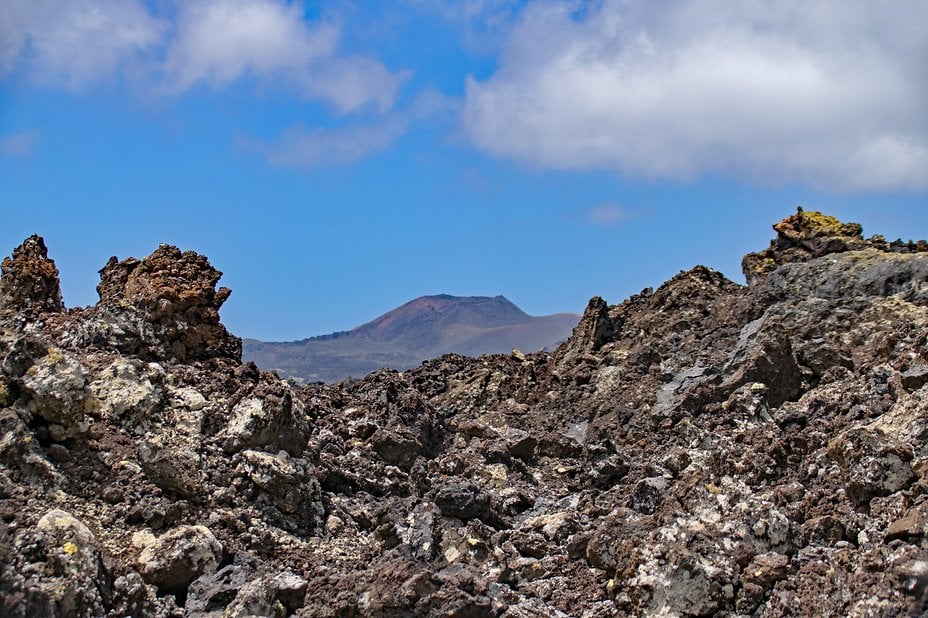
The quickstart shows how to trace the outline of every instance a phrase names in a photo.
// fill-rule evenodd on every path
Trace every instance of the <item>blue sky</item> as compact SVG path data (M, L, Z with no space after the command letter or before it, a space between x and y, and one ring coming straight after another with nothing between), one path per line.
M592 294L614 302L702 262L739 281L742 254L767 246L771 225L801 205L863 223L865 233L907 239L928 235L928 3L910 2L615 1L399 0L389 3L262 0L4 0L0 5L0 251L6 255L29 233L42 233L60 270L67 305L94 304L97 273L110 255L143 257L165 242L206 254L233 290L222 317L236 335L282 341L349 328L422 294L505 295L531 314L581 310Z

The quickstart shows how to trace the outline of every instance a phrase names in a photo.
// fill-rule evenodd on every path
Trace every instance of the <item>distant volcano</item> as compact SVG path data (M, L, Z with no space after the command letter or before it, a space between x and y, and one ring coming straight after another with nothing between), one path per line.
M448 295L436 295L417 298L355 329L291 342L266 342L245 339L243 356L265 370L277 370L283 375L308 381L335 381L349 377L360 377L381 367L406 369L417 366L424 360L448 353L457 353L470 356L508 352L515 347L527 352L550 349L568 337L580 318L578 314L566 313L544 316L530 316L503 296L487 297L459 297Z

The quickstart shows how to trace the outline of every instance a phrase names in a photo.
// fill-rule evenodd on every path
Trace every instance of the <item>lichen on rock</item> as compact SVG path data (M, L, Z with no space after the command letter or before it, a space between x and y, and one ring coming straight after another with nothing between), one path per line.
M189 584L202 575L215 572L221 556L222 546L209 529L201 525L181 526L170 530L156 539L143 549L138 559L139 571L146 582L153 584L162 592L177 592L185 590Z
M790 262L803 261L828 254L865 248L869 244L862 238L862 227L856 223L843 223L831 216L815 211L808 211L798 208L797 213L774 225L773 229L778 233L769 248L761 252L748 254L742 262L742 269L749 283L756 281L782 264Z

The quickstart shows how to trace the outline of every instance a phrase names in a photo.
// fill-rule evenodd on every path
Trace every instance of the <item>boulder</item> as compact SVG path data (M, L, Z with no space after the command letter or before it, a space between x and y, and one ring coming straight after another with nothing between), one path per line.
M174 528L156 539L143 549L137 561L137 567L146 582L155 586L162 592L167 593L185 592L190 583L205 573L216 572L222 553L222 546L209 529L201 525L189 526L185 525Z
M272 374L262 374L261 380L250 396L239 401L232 409L227 426L222 430L223 448L230 453L242 450L259 448L271 452L283 450L294 456L299 456L305 449L310 428L302 402L295 398L292 389L284 382Z
M310 534L321 528L324 511L321 500L319 483L314 475L314 468L308 461L298 458L291 458L286 451L280 451L277 455L251 450L241 452L244 461L240 464L240 472L246 475L257 490L256 502L274 523L282 527L306 534Z
M46 354L34 362L20 379L22 391L28 397L27 410L51 424L50 429L56 439L62 439L87 432L88 423L85 417L88 406L87 371L75 357L58 348L49 347Z
M750 286L755 283L784 263L804 261L832 253L864 248L868 243L863 239L861 225L854 223L845 224L833 217L814 211L804 211L800 207L795 214L772 226L777 235L766 250L746 255L742 263L742 269Z

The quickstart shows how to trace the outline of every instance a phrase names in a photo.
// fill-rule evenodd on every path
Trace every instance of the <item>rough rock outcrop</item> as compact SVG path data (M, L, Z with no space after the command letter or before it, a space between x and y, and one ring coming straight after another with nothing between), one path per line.
M60 287L58 270L53 260L49 259L44 241L40 236L32 235L13 251L12 257L5 258L0 266L2 273L0 280L0 306L15 311L30 312L61 312L64 308Z
M149 359L173 358L180 360L201 360L216 357L224 357L241 361L241 339L229 334L219 320L219 309L232 292L226 287L215 289L222 273L211 266L205 257L190 251L183 252L171 245L162 245L145 259L128 258L121 261L113 256L100 272L101 281L97 288L100 298L84 336L90 343Z
M880 235L866 240L862 236L862 227L856 223L843 223L831 216L815 211L804 211L800 206L796 213L773 226L778 235L766 250L746 255L742 263L743 272L749 284L753 284L782 265L791 262L803 262L830 254L871 248L885 252L928 252L928 242L922 240L917 243L897 241L888 244Z
M570 340L553 353L439 357L405 373L384 370L341 384L298 386L239 361L235 340L218 322L218 308L228 293L215 289L219 274L200 256L163 246L146 260L111 261L103 271L98 307L63 312L5 298L0 320L0 616L454 616L602 618L616 616L919 616L928 611L928 258L927 244L864 240L860 227L804 211L774 226L777 237L768 250L745 258L749 286L740 285L701 265L615 305L594 297Z

